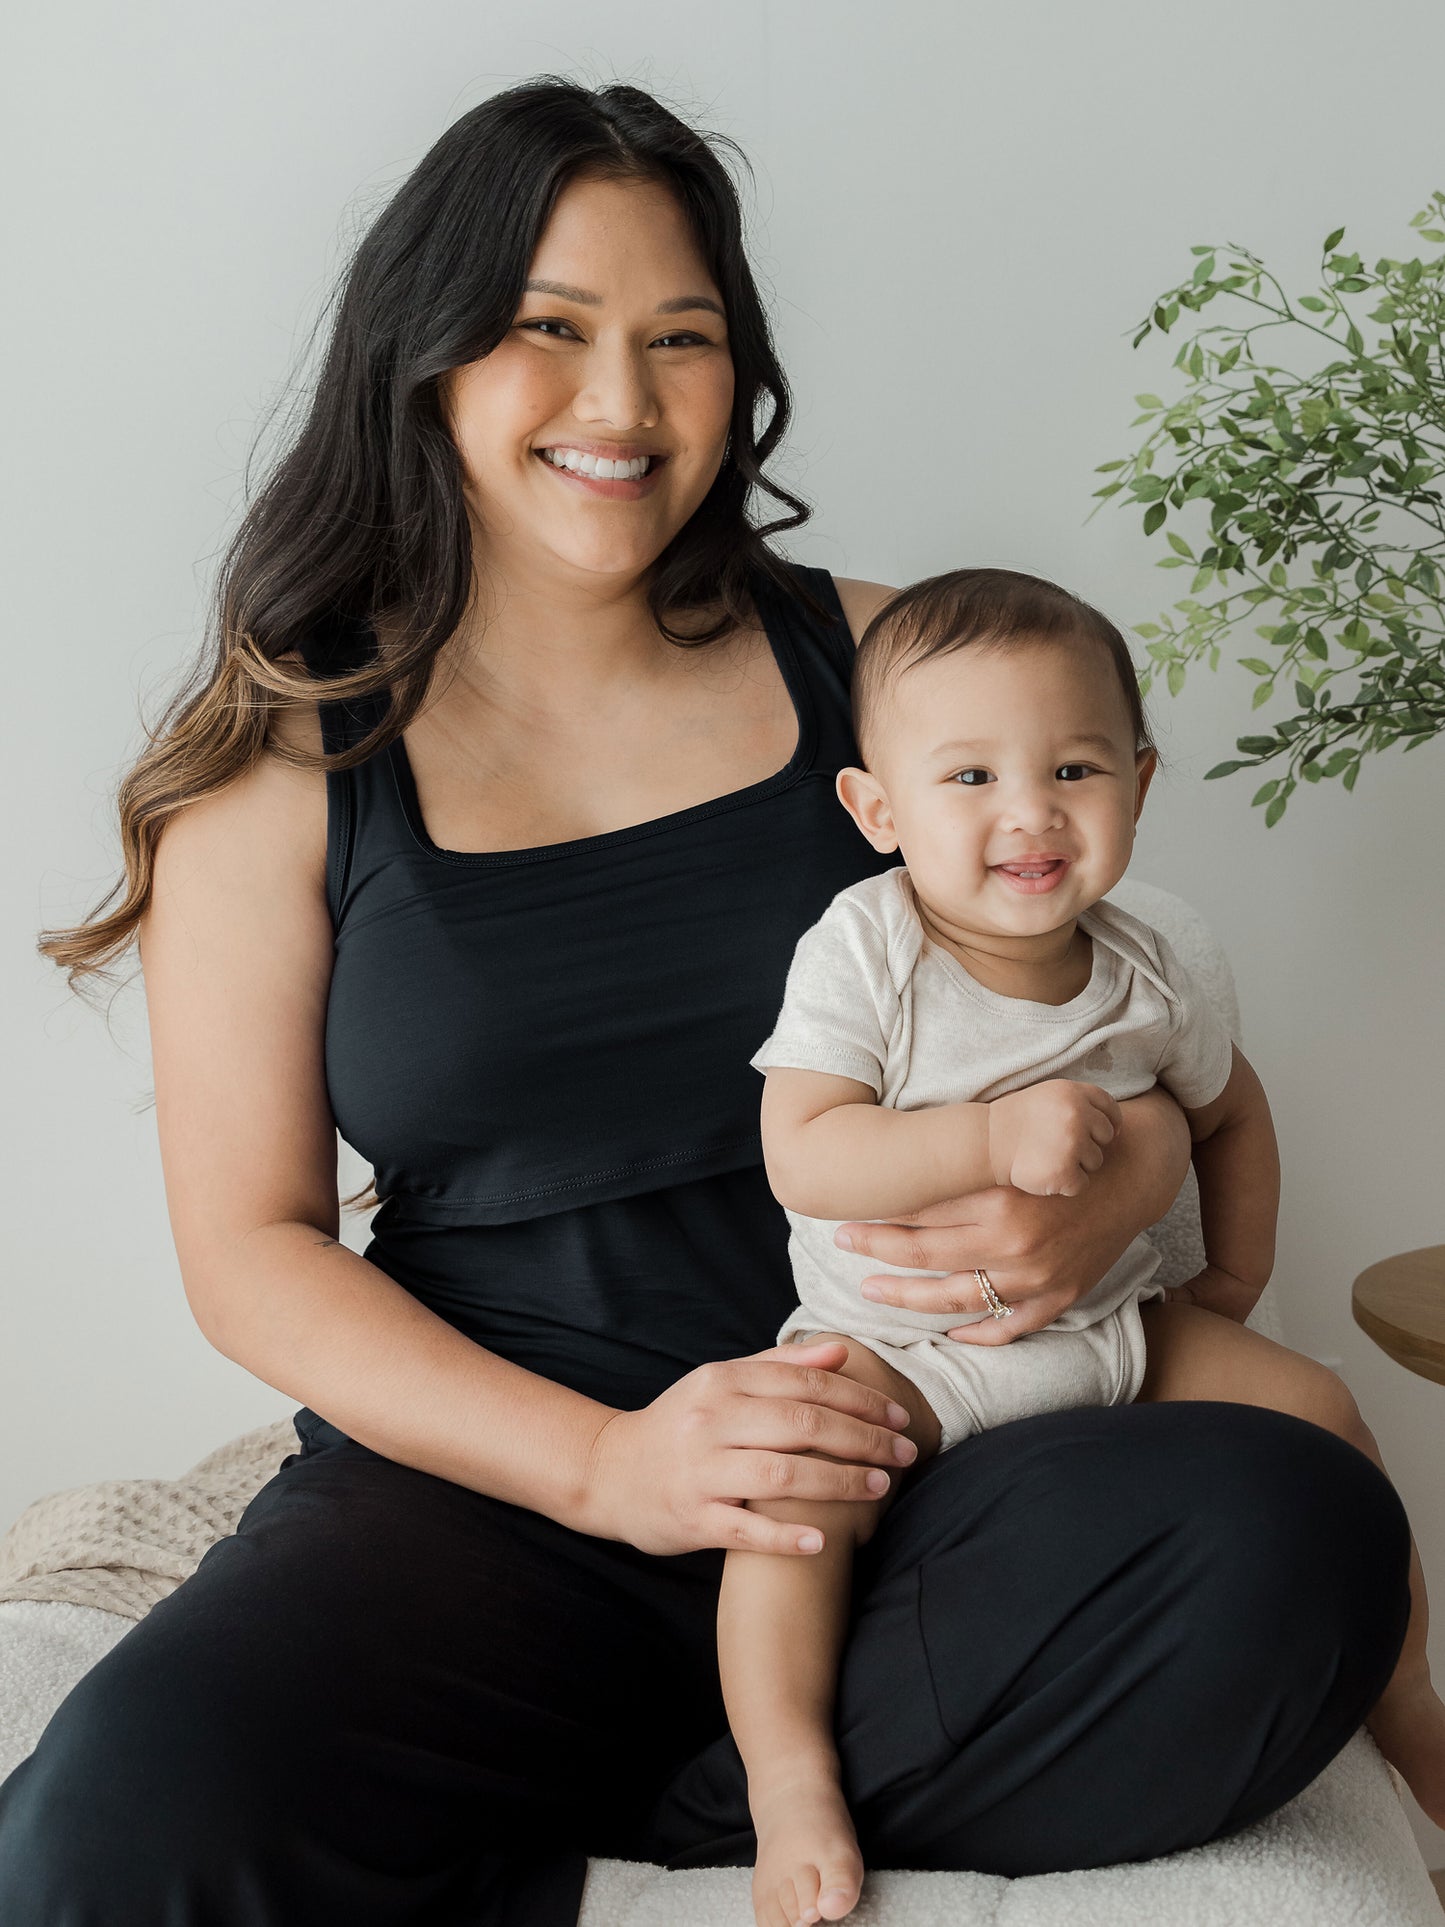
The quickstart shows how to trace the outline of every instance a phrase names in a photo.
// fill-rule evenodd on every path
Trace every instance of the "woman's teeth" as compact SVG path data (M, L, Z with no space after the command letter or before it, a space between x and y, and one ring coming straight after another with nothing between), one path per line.
M555 466L598 479L639 479L649 471L652 458L645 456L629 460L614 461L568 448L547 448L539 451L543 458Z

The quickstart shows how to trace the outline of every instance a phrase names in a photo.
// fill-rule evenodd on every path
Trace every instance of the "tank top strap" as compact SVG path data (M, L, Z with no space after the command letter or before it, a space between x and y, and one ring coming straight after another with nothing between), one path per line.
M821 616L795 593L790 592L760 570L753 580L754 598L768 627L782 634L810 691L817 728L813 765L830 772L859 760L851 720L849 689L855 646L830 570L789 562L782 565L796 586L808 590L826 613Z
M326 890L334 927L339 933L352 889L354 867L360 850L368 869L413 846L410 832L397 793L390 749L349 769L327 772L327 839ZM321 679L351 671L370 659L377 644L369 622L348 617L321 631L303 647L302 654L313 674ZM385 690L365 696L334 700L320 699L317 706L323 747L328 755L352 747L377 727L388 705Z

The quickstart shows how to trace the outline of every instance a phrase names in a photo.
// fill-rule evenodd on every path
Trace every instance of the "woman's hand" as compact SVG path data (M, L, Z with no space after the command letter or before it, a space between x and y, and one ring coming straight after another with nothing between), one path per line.
M946 1335L974 1345L1002 1345L1048 1325L1097 1284L1137 1235L1159 1220L1176 1196L1189 1163L1190 1131L1182 1111L1168 1093L1157 1087L1120 1105L1120 1126L1101 1167L1081 1194L1071 1198L1034 1196L1003 1186L931 1206L897 1223L849 1223L838 1228L852 1239L851 1249L896 1266L949 1273L948 1277L909 1279L886 1273L864 1280L867 1298L920 1311L976 1313L987 1308L972 1270L986 1271L999 1297L1016 1308L1013 1314L953 1329Z
M880 1392L837 1373L848 1352L839 1341L779 1345L747 1357L705 1364L691 1371L642 1410L617 1412L602 1427L591 1447L582 1529L594 1536L624 1541L647 1553L670 1555L714 1546L799 1555L821 1547L806 1543L807 1529L746 1508L748 1499L877 1499L886 1486L869 1490L870 1468L884 1467L895 1477L916 1454L909 1444L907 1462L894 1454L909 1413Z

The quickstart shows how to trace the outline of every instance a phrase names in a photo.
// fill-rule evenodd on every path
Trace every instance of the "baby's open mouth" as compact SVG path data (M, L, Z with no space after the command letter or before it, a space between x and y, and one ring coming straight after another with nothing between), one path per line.
M1026 894L1045 893L1059 882L1069 867L1069 859L1060 857L1039 857L994 866L994 871L1008 882L1009 887Z

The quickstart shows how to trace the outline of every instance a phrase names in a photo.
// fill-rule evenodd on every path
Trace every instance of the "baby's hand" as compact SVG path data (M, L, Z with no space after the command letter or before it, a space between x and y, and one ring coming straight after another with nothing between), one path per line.
M989 1104L989 1153L994 1181L1037 1196L1076 1196L1104 1161L1104 1147L1111 1141L1121 1121L1118 1103L1100 1087L1067 1079L1054 1079L993 1100Z

